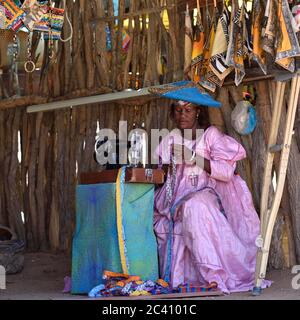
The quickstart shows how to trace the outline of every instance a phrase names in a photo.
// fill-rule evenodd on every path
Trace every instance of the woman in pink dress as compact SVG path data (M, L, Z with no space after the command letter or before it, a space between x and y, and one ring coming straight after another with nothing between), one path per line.
M160 272L161 277L165 278L174 287L188 283L195 285L210 285L215 282L219 289L226 293L251 290L254 285L255 264L257 248L255 244L256 239L259 234L259 219L253 204L252 197L246 184L239 175L235 174L236 162L245 158L246 153L243 147L231 137L222 133L215 127L206 125L207 113L205 108L179 101L172 108L172 115L179 132L172 132L162 140L156 151L156 155L160 157L162 163L169 163L170 158L177 159L177 163L173 164L173 170L169 170L167 182L155 194L154 229L157 237L159 254ZM189 152L193 156L179 164L178 162L181 155ZM183 133L184 129L192 129L192 139L184 138ZM204 129L204 135L197 137L196 135L197 129ZM199 163L203 164L202 169Z

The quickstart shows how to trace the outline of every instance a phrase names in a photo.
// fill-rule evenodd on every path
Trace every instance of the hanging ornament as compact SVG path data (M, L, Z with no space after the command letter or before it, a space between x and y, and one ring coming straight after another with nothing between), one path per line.
M242 81L245 75L244 61L245 53L245 35L244 31L245 21L245 13L246 15L245 6L245 1L240 5L238 0L233 0L232 5L232 11L230 28L229 33L229 42L226 57L226 64L231 67L235 68L235 83L237 87Z
M282 0L279 4L278 9L278 13L280 25L282 36L282 38L277 48L276 53L275 62L282 67L287 70L291 72L295 72L295 57L300 56L300 49L298 40L292 25L293 17L288 4L287 0Z
M50 60L54 58L55 51L54 50L53 34L52 25L52 8L51 4L52 5L51 1L49 1L49 9L48 13L49 17L48 26L48 35L47 39L49 42L49 49L48 47L49 52L49 56ZM45 36L44 34L44 39L46 40Z
M44 40L48 40L48 34L50 37L50 31L51 33L52 40L60 40L61 38L61 34L64 21L64 9L54 8L56 7L49 6L48 17L48 26L49 32L44 34Z
M262 47L261 28L262 21L263 9L261 2L258 0L254 0L253 7L253 22L252 29L253 47L252 58L259 66L265 75L267 73L266 56L264 51Z
M208 8L208 4L206 0L206 12L207 26L209 27L208 32L208 36L205 42L204 49L204 54L203 65L201 73L200 81L200 85L211 92L215 92L217 85L219 85L219 81L215 78L217 78L209 65L209 62L211 58L212 50L214 42L216 31L216 18L218 14L218 11L216 6L216 2L214 0L214 8L212 17L211 18Z
M197 82L201 81L200 80L200 76L201 68L203 60L203 54L205 37L204 28L202 22L200 6L199 0L197 0L197 19L194 36L193 47L192 51L191 72L191 77L192 81Z
M47 12L47 6L43 5L42 5L36 0L25 0L22 6L22 9L26 12L26 16L24 17L23 22L26 27L29 31L33 31L35 24L36 24L41 21L43 17Z
M54 34L53 23L54 16L53 15L54 10L53 5L51 0L49 0L48 3L47 14L45 19L41 19L44 24L43 28L45 28L44 36L44 40L48 42L48 56L50 60L54 59L56 55L55 54ZM56 34L55 40L59 40L58 39Z
M47 20L46 19L48 29L48 33L44 33L44 40L49 40L51 35L51 40L59 40L61 37L61 33L64 20L64 9L55 8L52 3L52 1L49 1L48 11Z
M61 33L64 21L64 15L65 9L55 8L52 1L50 0L42 3L41 2L38 11L39 17L39 21L35 22L32 28L35 31L43 32L44 40L48 41L55 40L70 41L69 36L67 40L61 39ZM73 31L71 28L71 34Z
M229 41L229 28L230 16L229 11L226 5L224 4L223 10L218 22L211 55L209 67L216 76L222 84L226 77L233 69L233 67L229 67L226 63L226 55L228 47Z
M32 27L34 31L37 31L45 33L49 32L49 13L48 15L49 10L49 6L45 3L45 4L39 6L39 11L41 14L41 16L39 20L34 23L33 27Z
M240 101L235 107L231 115L231 121L232 125L236 132L237 132L242 135L246 135L251 134L254 130L256 126L257 121L256 118L256 111L252 104L248 101Z
M27 60L24 65L24 68L27 73L33 73L35 71L36 67L36 66L32 58L32 51L31 36L29 33L28 37L27 46Z
M25 16L26 15L25 11L21 9L21 2L18 0L5 0L3 3L4 8L5 6L6 11L6 15L8 19L7 21L6 28L8 29L12 29L13 31L17 31L23 26L23 22L22 20Z

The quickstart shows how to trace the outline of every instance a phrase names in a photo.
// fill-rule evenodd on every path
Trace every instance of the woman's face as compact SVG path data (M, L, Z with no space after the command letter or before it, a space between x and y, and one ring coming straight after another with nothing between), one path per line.
M189 103L181 105L177 104L176 104L174 112L175 118L176 127L182 130L187 129L192 129L197 127L197 116L199 112L195 106Z

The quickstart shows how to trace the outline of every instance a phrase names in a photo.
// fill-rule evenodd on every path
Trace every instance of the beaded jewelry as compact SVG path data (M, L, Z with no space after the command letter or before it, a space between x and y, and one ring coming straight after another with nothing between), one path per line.
M33 73L35 71L36 67L36 66L32 58L31 43L31 38L29 33L28 37L27 46L27 60L24 65L24 68L27 73Z
M166 183L166 199L169 207L170 206L171 206L176 180L176 159L171 150L170 156L171 160L170 158L171 161ZM173 144L174 143L170 144L173 145Z

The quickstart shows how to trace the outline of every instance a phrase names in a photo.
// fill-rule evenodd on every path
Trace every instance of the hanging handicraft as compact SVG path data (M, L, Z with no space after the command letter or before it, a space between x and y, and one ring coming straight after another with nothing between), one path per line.
M51 1L35 0L26 0L22 3L18 0L0 0L0 29L9 29L16 31L23 27L30 31L38 31L43 33L45 40L57 40L61 39L61 34L64 21L64 17L65 9L61 8L56 8Z
M23 23L22 19L25 17L26 13L22 10L21 6L21 2L18 0L6 0L0 2L0 5L4 7L5 9L5 13L7 18L6 23L6 29L10 29L14 31L17 31L22 27Z
M42 4L36 0L26 0L23 4L22 8L24 9L27 14L25 18L23 20L24 24L29 31L32 31L36 28L34 27L39 24L47 13L48 12L48 8L47 4ZM45 31L43 30L37 30L40 31Z
M300 6L297 1L281 0L283 1L267 0L263 1L259 0L248 1L232 0L219 3L215 1L213 9L208 6L201 11L198 0L196 22L193 28L193 37L190 79L205 88L213 92L224 83L225 78L234 72L234 81L237 86L241 84L246 74L246 67L250 68L257 64L264 74L276 66L291 72L295 72L295 58L300 56L300 50L298 38L296 33L300 31Z

